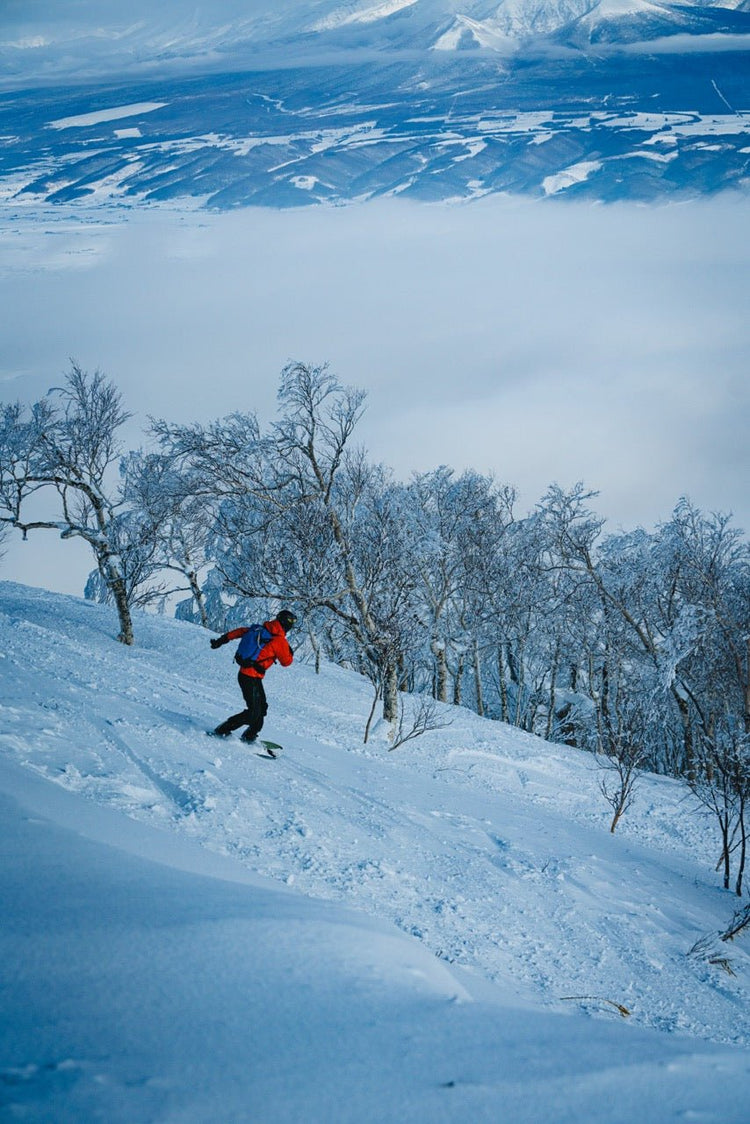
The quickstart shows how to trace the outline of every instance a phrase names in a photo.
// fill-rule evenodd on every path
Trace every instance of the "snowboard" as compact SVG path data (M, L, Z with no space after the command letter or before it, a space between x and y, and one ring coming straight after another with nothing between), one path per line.
M258 738L253 743L244 743L255 746L262 747L263 752L257 751L257 755L269 759L275 759L283 747L278 743ZM207 736L214 737L222 740L226 737L230 737L232 735L223 735L217 734L215 730L211 729L206 731ZM241 737L240 741L244 740Z
M257 755L261 757L275 759L283 748L280 744L270 741L258 738L256 744L263 747L264 752L257 751Z

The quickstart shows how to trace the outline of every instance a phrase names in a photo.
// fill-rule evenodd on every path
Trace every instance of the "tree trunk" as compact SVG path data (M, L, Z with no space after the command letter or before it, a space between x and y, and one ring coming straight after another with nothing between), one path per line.
M318 466L313 462L316 476L321 487L321 496L326 507L329 523L340 553L349 594L356 608L360 629L375 651L378 652L378 629L368 606L366 598L357 581L346 536L337 512L333 506L328 492L323 486L323 479ZM380 660L383 686L383 719L388 722L395 722L398 717L397 665L391 656Z
M735 889L738 897L742 895L743 880L745 867L747 846L747 836L745 820L745 801L741 798L739 810L739 823L741 836L740 849L740 857Z
M457 706L461 706L462 696L462 691L464 668L464 654L460 652L454 679L453 700L453 704Z
M110 586L114 597L120 624L120 632L117 639L124 644L130 646L134 644L134 635L130 607L127 598L124 579L117 577Z
M728 814L724 817L720 817L720 823L722 832L723 844L723 853L722 857L723 863L723 881L724 889L728 890L730 886L731 864L731 854L729 830L730 826L729 816Z
M392 723L397 721L399 716L398 677L398 671L395 663L390 663L385 666L383 677L383 719L387 722Z
M117 638L120 643L130 646L134 643L134 634L130 607L125 580L117 555L88 540L94 550L100 574L111 593L115 602L120 625L120 632Z
M547 721L545 735L545 740L550 740L552 733L556 707L556 686L559 662L560 645L559 640L556 643L551 674Z
M473 666L475 682L477 712L480 716L484 716L485 710L484 706L482 682L481 677L481 668L478 644L475 639L473 647Z
M448 672L446 656L445 645L436 639L431 644L433 655L436 661L436 677L435 696L440 702L447 703L447 690Z
M517 686L517 692L515 714L513 724L520 728L522 724L521 720L524 697L525 677L525 662L523 645L521 645L519 650L515 675L515 679Z
M688 784L694 784L697 779L697 774L695 762L692 726L690 720L690 714L688 702L679 693L673 684L672 689L673 698L675 698L681 719L683 734L684 771Z
M498 645L498 670L499 686L501 706L501 717L502 721L507 723L509 720L509 708L507 686L505 675L505 663L503 649L503 644Z
M316 675L320 674L321 664L321 648L313 631L309 628L307 629L308 635L315 657L315 673Z
M607 731L611 730L611 721L609 707L609 664L606 657L602 664L601 673L601 684L600 707L603 729Z
M380 689L378 685L375 691L373 700L364 732L363 743L367 745L372 722L377 704L380 696Z
M610 833L614 834L618 823L624 811L624 803L620 802L615 809L610 828Z
M201 624L204 628L208 628L208 618L205 605L205 599L197 578L197 575L193 570L187 575L191 592L199 613Z

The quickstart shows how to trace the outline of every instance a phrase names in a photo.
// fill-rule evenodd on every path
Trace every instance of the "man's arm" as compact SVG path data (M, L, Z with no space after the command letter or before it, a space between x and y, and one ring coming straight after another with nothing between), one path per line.
M212 638L210 641L211 648L216 649L233 640L241 638L249 629L245 627L241 627L230 631L217 638Z

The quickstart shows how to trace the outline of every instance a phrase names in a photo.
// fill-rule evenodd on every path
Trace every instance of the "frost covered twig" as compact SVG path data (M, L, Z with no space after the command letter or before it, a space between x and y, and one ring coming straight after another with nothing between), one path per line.
M721 936L721 941L730 941L742 931L750 925L750 903L734 914L732 921L727 929Z
M629 1009L623 1005L607 998L596 996L567 996L559 997L561 1001L576 1001L597 1002L609 1005L615 1008L622 1017L628 1017L632 1014Z
M690 958L704 961L709 964L720 968L731 976L735 976L731 961L717 950L715 946L716 935L709 934L696 941L686 955ZM724 935L721 940L731 939Z
M429 696L421 695L419 699L419 703L412 717L411 725L407 728L403 700L400 705L398 721L389 750L394 750L408 741L416 738L429 731L446 728L452 724L452 720L439 717L437 702Z

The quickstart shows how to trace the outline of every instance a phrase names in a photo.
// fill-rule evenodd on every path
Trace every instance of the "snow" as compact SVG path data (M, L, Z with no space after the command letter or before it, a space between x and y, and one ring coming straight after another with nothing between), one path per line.
M657 3L651 3L647 0L601 0L593 7L590 14L590 20L595 23L602 19L614 19L626 16L639 15L664 14L664 5ZM585 15L582 22L587 22Z
M706 114L692 113L670 114L634 113L626 117L616 115L592 114L592 120L602 127L622 129L633 129L654 134L646 143L659 143L666 140L671 136L737 135L750 132L750 112L743 110L730 115L726 114Z
M361 23L365 24L384 19L398 12L415 4L418 0L381 0L381 2L363 7L351 4L335 10L312 25L312 31L324 31L351 24Z
M169 103L161 102L141 102L92 112L84 114L70 116L50 122L48 127L56 129L87 127L98 124L152 112L165 107Z
M549 34L571 23L590 11L593 0L511 0L504 0L489 18L474 19L463 13L457 14L449 29L440 35L434 44L435 50L455 50L466 46L467 37L477 46L501 51L513 49L517 41L532 36Z
M689 950L728 921L737 900L718 888L714 832L675 780L645 777L635 806L612 837L593 757L446 707L448 726L390 753L382 732L362 746L370 690L358 675L327 665L318 677L301 656L290 669L273 668L266 682L271 707L264 733L285 745L279 761L263 761L236 738L218 742L203 731L239 707L230 647L211 652L205 630L163 618L137 615L135 648L118 646L111 609L4 581L0 586L0 880L3 905L0 1103L10 1119L64 1122L347 1121L659 1122L686 1118L727 1123L746 1121L750 1087L748 961L742 941L720 947L736 974L730 976Z
M590 176L600 170L602 166L601 161L583 161L570 166L557 174L545 177L542 186L546 195L556 194L572 186L582 183Z

